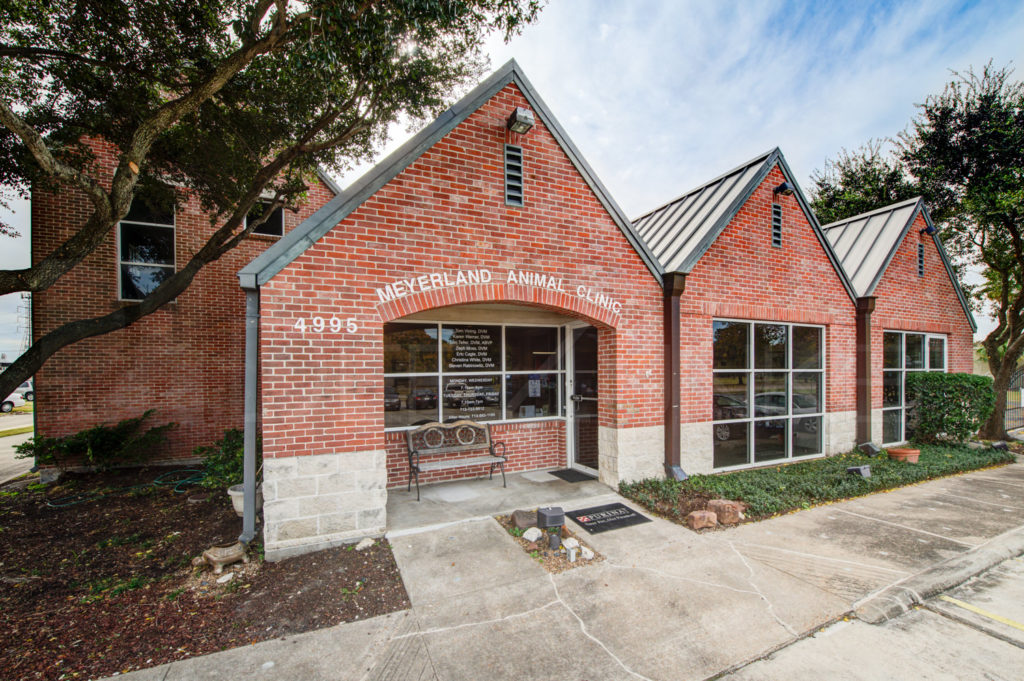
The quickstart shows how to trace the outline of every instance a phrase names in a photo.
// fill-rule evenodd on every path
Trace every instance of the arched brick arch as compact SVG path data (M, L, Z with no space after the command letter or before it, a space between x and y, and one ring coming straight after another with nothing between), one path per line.
M544 308L563 313L567 313L593 324L599 328L616 329L621 318L618 314L576 294L575 290L563 291L517 284L491 283L442 288L416 293L394 300L378 304L377 309L382 321L387 322L423 311L446 306L477 303L512 303Z

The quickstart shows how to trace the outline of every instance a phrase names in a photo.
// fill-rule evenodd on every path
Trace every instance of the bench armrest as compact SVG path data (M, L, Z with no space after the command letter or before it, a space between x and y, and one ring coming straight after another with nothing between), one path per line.
M490 447L490 452L492 456L499 457L507 460L506 450L506 446L504 442L498 441L492 441ZM500 454L496 451L499 446L502 449Z

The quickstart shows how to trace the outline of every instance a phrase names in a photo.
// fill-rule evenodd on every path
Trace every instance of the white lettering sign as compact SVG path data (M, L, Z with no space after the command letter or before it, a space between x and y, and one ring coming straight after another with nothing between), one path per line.
M489 269L477 269L475 270L461 270L453 274L448 272L436 272L407 279L400 279L376 289L377 296L380 303L390 302L412 294L459 286L490 283L494 277ZM513 269L508 271L505 280L506 284L535 287L568 294L565 279L549 273ZM577 296L617 315L621 314L622 304L611 296L590 286L579 285L574 289Z

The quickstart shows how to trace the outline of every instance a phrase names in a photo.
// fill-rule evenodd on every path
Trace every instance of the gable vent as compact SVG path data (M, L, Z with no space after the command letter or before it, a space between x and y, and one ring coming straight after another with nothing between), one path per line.
M772 247L782 248L782 210L781 205L772 203Z
M505 204L512 206L524 206L523 183L523 157L522 148L518 146L505 144Z
M925 269L924 258L924 244L918 243L918 276L923 278Z

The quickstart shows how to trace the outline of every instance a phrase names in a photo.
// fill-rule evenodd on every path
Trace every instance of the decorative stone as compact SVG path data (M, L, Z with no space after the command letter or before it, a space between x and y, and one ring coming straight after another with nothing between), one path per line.
M713 513L716 517L717 522L726 525L734 525L744 518L742 511L743 507L739 502L722 499L715 499L708 502L708 506L707 510Z
M579 541L573 537L569 537L562 540L562 545L568 550L574 549L579 547Z
M371 547L375 544L375 540L369 537L365 537L356 544L355 549L357 551L362 551L367 549Z
M528 542L536 542L540 540L542 533L540 529L536 527L530 527L523 533L522 538Z
M216 546L210 548L203 552L202 559L214 568L214 574L221 574L225 566L240 561L248 563L249 559L246 553L244 545L240 542Z
M981 450L988 449L988 445L982 442L976 441L971 441L968 443L968 447L973 450Z
M526 547L527 552L528 551L534 551L539 550L539 546L537 542L530 542Z
M230 572L224 574L216 580L218 584L224 584L230 582L234 577L234 573Z
M587 561L592 560L595 556L594 552L589 548L583 545L580 549L580 554L582 559Z
M535 511L521 510L517 510L512 513L511 520L513 526L519 529L524 529L537 526L537 514Z
M711 511L694 511L687 515L685 522L687 526L693 530L697 530L707 528L714 528L717 524L717 516L715 512Z

